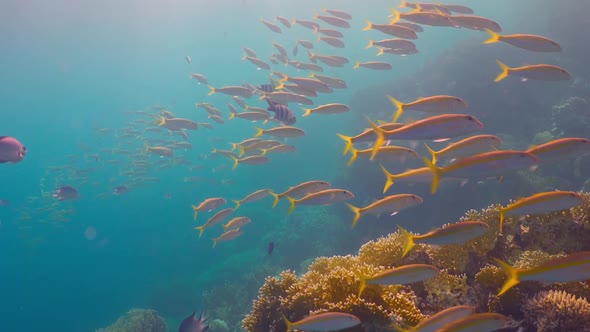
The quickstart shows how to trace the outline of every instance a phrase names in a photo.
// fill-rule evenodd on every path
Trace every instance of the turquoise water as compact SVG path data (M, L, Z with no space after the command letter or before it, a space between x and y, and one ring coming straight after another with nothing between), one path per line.
M15 136L27 146L28 154L22 163L1 165L0 199L10 199L10 207L0 207L0 316L0 331L92 331L108 325L131 307L154 307L170 322L177 322L196 308L204 307L202 293L227 282L239 283L246 274L263 265L279 270L286 268L300 269L302 261L320 255L354 253L362 243L388 231L371 225L350 231L348 218L337 229L322 227L323 217L306 224L310 214L351 216L343 205L324 208L299 208L287 217L287 202L271 210L271 198L243 207L238 212L253 219L240 238L212 249L210 238L220 235L219 229L208 230L200 240L192 227L205 221L205 214L193 223L191 205L213 196L237 200L256 190L267 187L280 192L303 181L323 179L337 188L349 188L373 175L382 186L382 175L377 168L351 172L341 154L343 143L334 133L356 134L367 125L361 115L378 113L384 101L366 100L346 114L301 118L298 106L291 106L298 116L297 126L306 131L306 137L287 140L298 147L296 153L273 155L269 164L256 166L241 165L231 172L231 160L207 157L213 148L224 149L255 134L254 124L237 119L189 134L193 150L176 152L200 168L192 172L182 164L158 172L155 165L146 175L160 180L131 188L127 194L117 197L110 195L114 187L131 182L124 174L128 157L111 155L106 149L143 149L144 135L126 140L117 133L139 117L125 112L149 109L153 104L165 105L177 116L210 123L204 111L193 107L194 102L210 102L227 115L228 95L207 96L209 89L188 78L191 71L205 74L213 86L267 83L267 73L242 60L242 47L252 48L264 59L273 51L271 41L284 45L290 52L296 39L316 40L311 31L298 26L279 35L269 31L258 19L271 20L277 15L310 20L315 11L327 6L345 10L353 15L352 28L345 31L345 50L318 45L317 53L345 55L352 61L388 61L395 67L391 72L328 68L323 74L346 80L348 88L314 98L315 105L336 102L350 104L355 95L412 75L425 64L437 62L442 54L452 51L467 40L483 41L483 33L463 29L427 28L416 42L421 54L405 57L375 58L376 49L365 50L367 39L387 38L377 32L361 32L365 18L377 23L384 22L392 1L253 1L53 1L4 1L0 6L0 90L1 110L0 135ZM543 23L550 13L525 1L518 4L505 0L492 2L455 1L472 6L477 14L499 21L506 32L552 33ZM395 223L411 224L416 216L431 218L415 227L416 232L456 220L467 207L481 208L493 202L470 197L474 203L436 206L449 209L447 218L432 217L432 205L401 213ZM58 203L50 197L51 191L64 184L78 187L80 199ZM531 55L532 59L566 63L577 54ZM374 193L355 192L357 206L377 199ZM185 183L184 177L201 175L216 182ZM307 74L279 65L272 69L302 76ZM271 240L278 245L272 257L267 257L266 247ZM491 81L498 71L493 64L485 68ZM89 173L74 175L75 169L93 168ZM88 239L84 232L96 229L96 238ZM87 157L96 153L102 155L102 163ZM457 73L456 84L470 85ZM308 62L300 46L298 60ZM121 165L106 164L106 160L121 160ZM149 156L150 163L158 162L159 157ZM193 59L190 65L184 60L187 54ZM108 127L108 134L97 131Z

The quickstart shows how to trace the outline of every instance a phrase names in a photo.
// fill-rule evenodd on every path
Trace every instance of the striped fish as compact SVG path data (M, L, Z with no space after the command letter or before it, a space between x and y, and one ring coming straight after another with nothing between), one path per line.
M266 109L275 113L274 119L275 119L281 122L286 125L292 125L296 122L296 118L293 112L285 105L284 105L277 103L269 102L269 107Z

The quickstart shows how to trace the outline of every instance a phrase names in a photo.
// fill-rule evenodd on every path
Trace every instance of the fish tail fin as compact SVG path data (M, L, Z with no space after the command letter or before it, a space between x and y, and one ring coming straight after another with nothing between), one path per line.
M241 157L245 152L245 150L243 146L239 145L238 148L238 156Z
M218 240L217 242L217 239L213 239L213 243L212 248L215 248L217 244Z
M518 272L515 268L503 261L495 258L494 260L501 269L505 272L508 277L508 279L504 284L498 294L498 296L501 295L507 291L511 288L520 283L519 277L518 276Z
M196 220L198 215L198 213L199 211L197 206L193 205L192 204L192 208L194 212L193 216L193 220Z
M264 129L260 128L255 128L257 132L256 133L254 136L254 137L258 137L262 135L263 135L264 131Z
M214 147L211 153L212 154L216 154L218 150L215 148Z
M510 71L510 68L500 61L498 60L496 60L502 71L495 79L494 82L498 82L502 80L508 76Z
M353 147L352 137L343 135L341 134L337 134L338 136L339 137L346 142L345 149L344 147L343 155L346 155L349 150Z
M312 114L312 109L308 108L304 108L304 115L303 113L302 117L306 117Z
M401 5L400 3L399 8L407 8L408 6L408 4L406 0L401 0Z
M231 112L231 113L228 118L230 120L234 119L236 115L236 113Z
M400 226L398 224L398 228L402 237L402 239L404 242L404 246L402 256L403 257L412 249L415 244L414 242L414 238L412 234Z
M500 35L497 33L489 29L485 28L484 29L490 36L490 38L484 41L484 44L489 44L497 42L500 40Z
M210 85L208 86L210 90L210 93L209 91L208 96L210 96L216 93L216 88Z
M351 166L357 158L358 156L358 150L351 146L350 149L351 153L351 157L348 162L347 165L347 166Z
M161 126L165 124L166 124L166 118L164 117L159 117L157 121L156 120L156 125Z
M356 61L358 62L355 62L354 66L353 64L353 69L358 69L360 66L360 62Z
M315 78L315 73L313 72L309 74L308 77L311 78Z
M393 97L389 95L387 97L390 101L396 108L396 112L393 117L393 121L391 122L396 122L402 114L404 110L404 103L401 102Z
M147 142L144 142L144 149L145 147L144 153L148 153L150 151L150 147Z
M268 152L268 149L261 149L262 153L261 152L261 156L265 156Z
M320 18L319 17L319 14L316 12L314 12L313 18L316 19Z
M432 156L432 161L430 162L434 165L436 165L437 161L437 152L430 147L425 143L426 144L424 144L426 148Z
M233 156L230 157L234 160L234 163L232 167L232 170L236 170L234 169L238 166L239 162L239 159Z
M233 200L233 202L237 205L234 207L234 211L238 209L240 207L241 203L239 200Z
M500 206L498 208L500 214L499 227L499 233L502 234L503 228L503 224L505 219L505 215L506 209L505 209Z
M434 165L431 161L426 158L423 158L424 161L427 167L431 170L433 174L433 178L431 188L431 192L433 195L436 191L441 178L442 172L441 168Z
M272 192L270 193L274 198L274 199L273 203L272 208L275 208L278 203L279 203L280 199L280 198L279 194L277 194Z
M360 283L359 287L358 298L360 298L363 292L366 288L367 284L367 278L363 275L360 272L358 275Z
M389 172L383 165L380 165L386 177L386 182L384 186L383 193L387 192L388 189L393 185L394 181L394 175Z
M373 160L379 149L383 144L385 140L385 137L384 130L378 126L374 122L367 118L370 124L374 131L377 136L376 140L372 149L372 153L370 159L371 160Z
M356 225L361 216L361 209L351 204L347 203L346 204L353 212L355 214L352 222L352 227L354 228Z
M367 31L373 29L373 23L371 21L367 20L366 19L367 26L363 28L363 31Z
M286 324L287 332L292 332L293 328L292 324L286 317L282 312L281 314L282 318L285 324Z
M241 59L242 60L246 60L247 59L247 55L244 54Z
M279 80L279 84L274 87L275 90L279 90L284 89L284 82L281 78L281 80Z
M399 21L401 17L400 12L393 8L391 8L392 16L391 14L392 19L389 24L394 24L398 22Z
M317 37L317 41L321 41L322 40L321 35L318 34Z
M376 47L378 48L378 51L377 56L380 56L384 54L384 48L380 47Z
M296 200L293 198L289 196L286 196L286 197L289 201L291 205L290 206L289 211L288 209L288 214L291 214L294 209L295 209L296 205Z
M374 46L374 41L372 40L368 40L368 45L364 48L367 49L368 49Z
M194 227L194 229L199 231L199 238L201 237L205 229L205 225L200 226Z

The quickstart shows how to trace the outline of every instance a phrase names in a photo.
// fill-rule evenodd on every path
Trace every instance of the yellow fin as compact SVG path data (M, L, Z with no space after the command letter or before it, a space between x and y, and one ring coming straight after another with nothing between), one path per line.
M238 146L238 153L239 151L238 156L241 157L245 152L245 150L243 146L239 145Z
M356 61L353 67L353 69L358 69L360 66L360 62L357 61L357 63Z
M357 207L352 205L353 204L346 203L347 206L353 211L355 215L352 222L352 227L354 228L361 216L361 209Z
M425 143L426 144L424 144L426 148L432 156L432 164L435 165L436 165L437 161L437 152L431 148Z
M239 159L233 156L230 157L234 160L234 163L232 167L232 170L236 170L234 169L238 166L239 162Z
M386 182L384 186L383 193L385 193L391 186L395 182L393 181L394 177L393 174L389 173L387 169L382 165L380 165L382 169L386 176Z
M490 36L490 38L484 41L484 44L488 44L493 43L500 41L500 35L489 29L485 28L484 29Z
M368 49L374 46L374 41L372 40L368 40L368 46L367 44L366 49Z
M234 211L238 209L240 207L241 203L239 200L233 200L234 203L236 203L236 205L234 209Z
M351 166L357 158L358 156L358 150L353 147L350 148L351 153L351 157L348 162L347 165L347 166Z
M403 257L412 249L415 244L413 235L406 230L400 226L398 224L398 228L402 237L404 241L404 248L402 256Z
M404 103L401 102L397 100L393 97L389 95L387 97L390 101L396 108L396 113L394 114L393 121L391 122L396 122L398 119L402 114L404 110Z
M212 248L215 248L217 244L217 239L213 239L213 244Z
M287 332L292 332L293 328L292 324L286 317L282 312L281 315L284 322L285 323L287 328Z
M291 214L294 209L295 209L296 205L296 200L293 198L289 196L286 196L286 197L289 201L291 205L288 211L288 214Z
M343 155L347 155L346 154L353 146L352 137L346 136L341 134L337 134L338 136L339 137L346 142L345 149L344 147Z
M210 90L210 93L209 91L208 96L210 96L216 93L216 88L210 85L208 86Z
M384 54L384 48L380 47L376 47L378 48L378 53L375 55L380 56Z
M518 275L518 270L506 263L498 259L494 258L494 260L501 269L505 272L508 277L508 279L504 284L498 294L498 296L502 295L503 294L511 288L520 283L520 281Z
M377 136L377 138L372 149L372 153L370 159L371 160L373 160L379 149L383 144L385 140L384 131L384 130L379 127L367 117L367 119L369 122L374 131Z
M502 71L495 79L494 82L498 82L502 80L508 76L509 74L510 68L500 61L498 60L496 60Z
M275 208L278 203L279 203L280 199L279 194L278 194L271 192L270 194L275 198L273 202L272 208Z
M392 15L390 16L393 17L389 24L391 25L397 23L400 19L401 17L400 12L395 9L391 8Z
M367 20L366 19L367 26L363 28L363 31L367 31L373 29L373 23Z
M268 149L261 149L262 153L261 152L261 156L265 156L268 152Z
M205 225L200 226L194 227L194 229L199 231L199 238L201 237L204 231L205 227Z
M264 129L260 128L255 128L257 132L254 136L254 137L258 137L264 134Z
M312 114L312 109L306 108L304 108L304 115L303 113L302 117L306 117Z
M359 273L358 277L359 277L360 282L359 289L358 297L360 298L363 292L366 288L367 284L367 278Z
M193 205L192 204L192 208L194 212L193 216L193 220L195 220L196 221L198 214L199 211L197 206Z
M433 173L433 177L431 189L431 193L434 194L436 191L441 178L442 172L441 168L436 166L432 163L427 158L423 158L424 161L426 165Z
M503 224L505 219L505 215L506 209L501 207L502 206L498 206L499 214L500 212L499 229L499 234L502 234L503 228Z

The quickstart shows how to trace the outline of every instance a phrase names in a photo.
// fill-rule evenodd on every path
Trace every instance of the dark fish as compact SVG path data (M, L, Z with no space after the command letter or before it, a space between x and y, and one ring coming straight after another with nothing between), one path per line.
M179 332L204 332L208 330L209 326L204 324L208 318L203 316L203 313L200 314L198 319L197 317L197 313L196 311L188 317L183 320L179 328Z
M10 205L10 201L9 200L1 199L0 200L0 207L5 207Z
M113 194L115 196L119 196L125 194L129 189L126 185L122 185L115 188L114 187Z
M273 84L263 84L256 87L256 88L261 91L267 93L271 93L275 91L274 86Z
M277 103L269 102L269 107L266 109L275 113L274 119L275 119L281 122L286 125L292 125L296 122L296 118L293 112L285 105L284 105Z
M26 147L20 142L13 137L5 136L0 136L0 163L4 163L9 162L16 163L22 161L25 156L27 152Z
M75 188L71 186L64 186L62 187L57 189L53 192L52 196L60 201L67 200L76 199L78 196L78 190Z
M271 241L268 245L267 252L269 256L271 256L275 246L274 242Z

